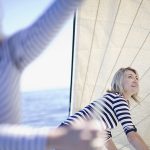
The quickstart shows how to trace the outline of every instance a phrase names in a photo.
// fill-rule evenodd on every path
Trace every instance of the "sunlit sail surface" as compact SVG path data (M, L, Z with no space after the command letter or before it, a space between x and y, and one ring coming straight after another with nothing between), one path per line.
M125 67L130 66L134 68L138 71L140 78L140 105L134 104L136 103L131 104L131 112L133 121L137 128L139 133L144 139L149 146L150 146L150 86L150 0L91 0L87 0L86 2L79 10L76 17L76 39L74 59L74 71L73 76L72 99L72 103L71 107L72 113L77 111L94 100L102 96L105 92L109 88L112 77L116 71L121 67ZM127 150L132 149L128 142L121 126L120 126L113 130L113 139L117 145L119 150Z

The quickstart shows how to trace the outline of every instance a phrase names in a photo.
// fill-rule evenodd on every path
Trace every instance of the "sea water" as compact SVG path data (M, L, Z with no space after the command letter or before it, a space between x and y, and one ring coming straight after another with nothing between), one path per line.
M69 97L69 89L55 89L53 90L34 91L32 92L23 92L22 95L22 123L27 125L41 127L43 126L56 127L63 121L68 117L69 113L69 104L70 106Z

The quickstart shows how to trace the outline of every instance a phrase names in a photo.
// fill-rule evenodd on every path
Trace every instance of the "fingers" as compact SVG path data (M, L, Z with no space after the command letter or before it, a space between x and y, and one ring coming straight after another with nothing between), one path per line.
M76 129L81 131L81 138L84 139L88 139L86 140L91 139L97 137L104 137L104 130L102 124L101 125L100 121L93 120L91 121L86 121L80 120L82 121L75 122L72 127Z
M101 122L96 120L86 121L82 119L83 120L78 120L74 122L73 121L72 127L77 128L79 129L84 128L91 130L102 130L100 131L104 130Z
M100 150L104 149L104 143L105 133L101 123L95 120L91 121L88 122L86 121L76 122L74 125L74 127L81 131L80 136L81 140L89 142L87 145L89 144L89 149L94 150L98 150L96 149Z
M105 137L103 128L100 122L96 121L85 121L81 120L83 121L74 122L74 124L73 125L66 128L61 128L66 132L62 139L61 137L60 140L62 141L59 143L63 143L61 147L62 147L63 150L65 145L65 150L70 150L70 146L72 150L77 150L75 149L82 150L103 150L104 142L104 137ZM66 145L65 143L66 141Z

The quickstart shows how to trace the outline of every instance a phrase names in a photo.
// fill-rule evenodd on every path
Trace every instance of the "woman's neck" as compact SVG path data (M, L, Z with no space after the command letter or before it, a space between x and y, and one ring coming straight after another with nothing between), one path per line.
M129 94L125 92L124 91L123 96L125 99L126 100L128 101L131 97L131 94Z

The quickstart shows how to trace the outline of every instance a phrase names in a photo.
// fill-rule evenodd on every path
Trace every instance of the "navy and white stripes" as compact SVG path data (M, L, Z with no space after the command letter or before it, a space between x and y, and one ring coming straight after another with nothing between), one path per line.
M8 125L4 124L6 125L0 125L0 150L46 150L47 148L48 143L47 138L49 131L49 129L47 128L33 128L25 126L24 127L22 126Z
M56 0L46 11L42 16L40 16L38 20L29 27L25 29L18 32L10 37L11 38L4 39L3 43L0 44L0 86L1 84L0 91L0 97L1 101L0 106L0 123L17 123L19 120L19 115L18 111L20 106L19 101L20 103L20 78L25 67L44 51L46 47L57 34L57 33L61 28L65 22L74 12L76 8L83 0Z
M20 117L20 79L24 68L43 52L47 45L52 41L68 18L72 15L74 15L74 12L79 5L85 0L55 0L53 4L41 15L37 21L27 28L20 31L8 38L3 40L0 44L0 124L15 124L19 123ZM29 150L28 146L30 140L22 140L26 138L22 138L20 142L21 146L21 150ZM41 142L40 142L42 138L39 138L39 140L34 140L36 145L40 148ZM5 148L0 147L0 150L4 150L8 149L11 150L11 145L7 144ZM14 144L13 150L17 150L18 145L12 142ZM35 139L39 137L39 135L35 133ZM5 138L1 144L9 139L9 138ZM29 149L33 150L39 149L34 147ZM11 140L11 131L9 135ZM2 130L0 127L0 133ZM5 135L4 131L3 133L4 137ZM14 127L15 132L17 132ZM1 136L1 141L3 139ZM42 148L39 150L44 150Z
M74 121L78 121L81 119L81 118L86 120L93 119L99 120L103 125L104 129L106 129L107 133L108 133L108 137L111 137L110 129L112 129L116 127L118 122L120 122L126 134L132 131L135 131L136 133L136 129L132 122L131 116L129 111L129 107L127 101L120 95L118 94L108 93L101 98L93 102L78 112L71 116L60 125L61 126L67 126L73 124ZM78 119L79 117L79 120Z

